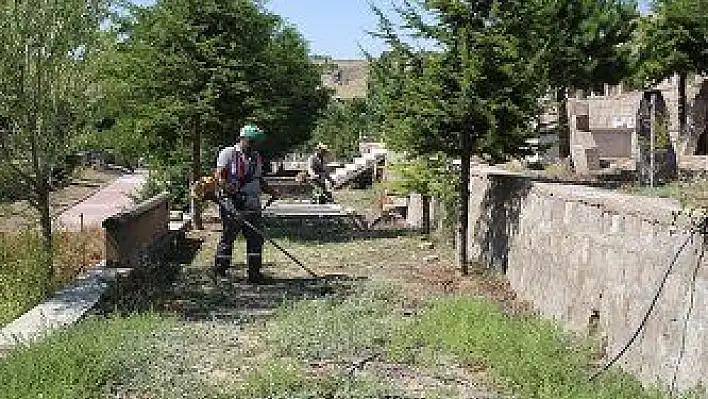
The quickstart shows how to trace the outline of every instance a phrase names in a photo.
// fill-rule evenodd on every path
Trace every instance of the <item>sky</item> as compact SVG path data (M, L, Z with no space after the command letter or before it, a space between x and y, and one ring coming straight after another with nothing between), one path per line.
M372 37L366 32L377 29L377 17L370 11L369 0L268 0L266 8L270 11L281 16L290 23L296 26L310 46L311 54L331 56L335 59L361 59L365 57L360 47L376 57L385 49L385 44L380 40ZM373 0L373 3L387 10L391 0ZM647 13L649 0L639 0L641 12ZM155 0L133 0L139 4L152 4Z
M289 22L297 26L299 30L310 43L310 49L313 54L328 55L336 59L353 59L364 58L364 54L359 50L360 46L373 55L378 55L384 49L384 45L381 41L369 36L366 32L376 30L377 26L377 18L370 10L368 0L271 0L266 7L271 11L281 16ZM381 0L377 2L383 4Z

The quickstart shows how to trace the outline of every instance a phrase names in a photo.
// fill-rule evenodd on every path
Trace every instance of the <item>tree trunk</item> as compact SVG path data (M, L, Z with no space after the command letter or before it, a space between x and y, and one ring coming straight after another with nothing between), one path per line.
M430 235L431 231L430 203L431 199L430 195L422 195L422 232L426 235Z
M49 294L55 275L54 269L53 236L52 221L50 211L50 191L47 182L40 182L37 192L37 209L40 215L40 225L42 238L41 241L45 256L44 260L45 262L46 278L42 281L45 294Z
M460 174L460 185L459 189L460 199L460 206L458 218L458 238L459 242L458 251L458 264L463 275L468 275L468 228L469 194L471 153L469 132L464 132L461 136L461 146L462 150Z
M556 96L558 115L558 127L557 125L558 133L559 157L563 159L570 156L570 128L568 118L566 88L561 88L556 91Z
M199 180L201 176L201 133L198 118L194 120L193 127L192 164L192 182L195 182ZM202 231L203 227L201 204L193 199L189 199L192 205L191 207L192 219L194 228Z

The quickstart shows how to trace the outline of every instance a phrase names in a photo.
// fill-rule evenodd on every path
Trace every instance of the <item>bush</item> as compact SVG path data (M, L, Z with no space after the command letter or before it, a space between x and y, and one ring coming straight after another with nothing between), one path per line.
M146 184L143 185L134 200L137 203L147 200L163 192L167 192L169 195L170 205L171 209L188 211L190 201L189 194L189 175L188 166L181 165L165 167L151 169Z

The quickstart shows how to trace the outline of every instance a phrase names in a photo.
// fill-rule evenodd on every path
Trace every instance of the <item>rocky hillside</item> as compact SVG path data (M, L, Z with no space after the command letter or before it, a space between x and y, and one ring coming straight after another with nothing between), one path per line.
M325 66L325 71L322 76L323 84L334 89L336 93L335 96L344 99L348 99L366 96L368 75L369 71L367 60L323 60L316 63Z

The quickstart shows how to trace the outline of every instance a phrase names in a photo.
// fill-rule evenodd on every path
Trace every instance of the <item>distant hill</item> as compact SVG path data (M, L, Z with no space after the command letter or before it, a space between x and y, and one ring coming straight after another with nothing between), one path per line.
M322 76L322 81L324 85L335 90L335 96L344 99L360 98L366 97L367 91L367 85L369 70L368 60L315 60L316 64L325 66L325 70Z

